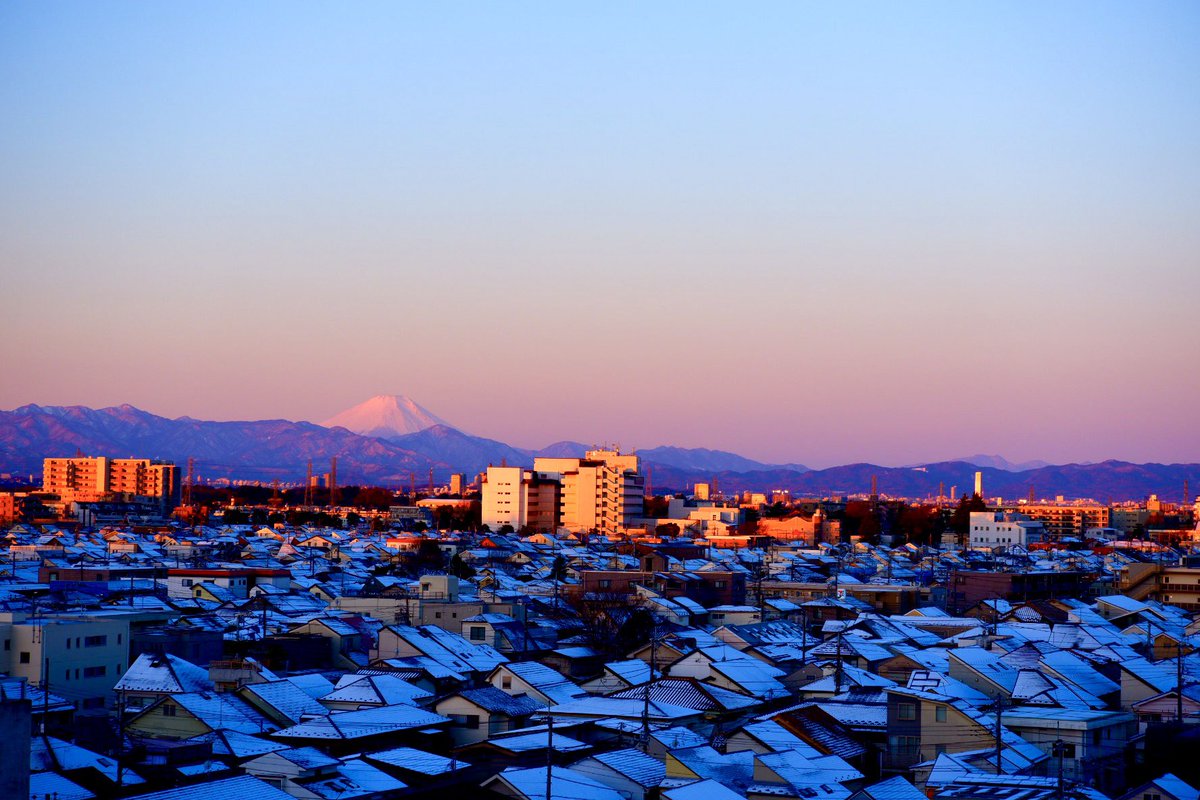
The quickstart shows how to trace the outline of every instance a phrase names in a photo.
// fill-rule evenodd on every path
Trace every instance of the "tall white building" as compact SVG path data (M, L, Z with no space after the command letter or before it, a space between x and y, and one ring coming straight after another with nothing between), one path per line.
M507 525L515 531L526 529L538 532L552 532L558 528L560 483L555 477L539 475L536 471L518 467L493 467L488 467L482 487L481 511L482 523L495 532Z
M574 532L593 531L608 533L619 531L643 515L645 479L639 471L639 461L637 455L624 455L614 450L593 450L586 453L584 458L536 458L533 470L516 467L488 467L482 491L482 522L494 531L508 524L515 530L553 531L561 527Z

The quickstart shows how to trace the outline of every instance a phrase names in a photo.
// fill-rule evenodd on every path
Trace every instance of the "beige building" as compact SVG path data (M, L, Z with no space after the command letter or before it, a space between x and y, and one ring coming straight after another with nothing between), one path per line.
M106 618L98 614L85 617L63 616L28 617L25 613L0 613L0 640L4 641L0 655L0 671L17 678L25 678L30 684L48 688L54 694L69 699L81 709L103 707L113 696L113 688L128 667L129 639L129 621L123 618Z
M166 509L178 505L180 488L178 468L175 464L147 459L112 459L105 457L80 457L76 458L48 458L43 461L43 491L59 495L65 502L94 502L122 495L156 500Z
M1001 510L1022 513L1031 519L1043 523L1049 541L1056 541L1065 537L1083 538L1086 531L1093 528L1110 528L1110 510L1108 506L1096 504L1076 503L1046 503L1044 504L1022 504Z
M518 531L524 529L540 532L553 532L559 524L560 481L553 477L543 476L534 471L518 467L489 467L482 487L481 520L494 532L507 525Z
M588 450L583 458L535 458L534 471L540 475L559 480L561 484L559 526L573 532L594 531L608 533L622 530L644 513L645 476L639 472L639 457L635 454L623 454L615 450Z
M488 467L482 490L482 522L494 531L508 524L515 530L525 529L547 533L562 528L575 532L594 531L609 533L622 530L642 516L646 478L639 472L639 458L632 454L624 455L614 450L593 450L586 453L584 459L536 457L533 470L516 467Z

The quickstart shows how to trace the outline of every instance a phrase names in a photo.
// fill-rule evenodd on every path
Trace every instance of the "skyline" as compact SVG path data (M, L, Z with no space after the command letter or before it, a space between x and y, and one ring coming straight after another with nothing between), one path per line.
M1193 403L1200 385L1194 303L1200 289L1200 90L1200 8L1188 3L1011 5L833 6L604 6L449 9L367 4L333 10L314 4L11 4L0 11L0 103L11 112L0 136L0 251L7 291L0 293L0 405L132 405L170 418L323 420L377 393L405 393L469 433L532 448L565 439L724 449L768 462L912 464L986 452L1016 460L1197 462L1200 444Z
M998 469L1003 472L1018 472L1047 467L1092 465L1111 461L1115 462L1165 466L1196 463L1192 462L1134 462L1112 455L1102 459L1065 461L1056 462L1037 458L1024 459L1012 458L1006 453L981 451L903 462L891 463L878 459L824 463L796 458L775 461L763 460L741 450L728 450L704 444L682 445L672 442L634 443L630 447L610 438L591 441L570 438L543 442L516 442L484 436L433 415L428 409L418 404L417 413L426 413L433 417L427 427L445 426L466 434L527 451L532 454L555 445L570 443L596 449L613 449L627 453L638 453L661 447L728 453L758 461L765 467L789 468L795 466L815 471L864 464L890 469L903 469L938 463L959 462L973 463L982 468ZM357 430L355 424L335 425L333 420L267 418L260 420L242 419L212 420L186 415L170 417L133 404L122 404L105 408L131 407L139 411L168 419L190 419L201 422L261 422L280 420L290 423L308 423L328 428L345 427L353 433L369 438L381 438L392 443L403 444L403 436L416 433L417 429L398 431L394 434ZM357 405L341 412L338 416L350 414L360 409ZM0 413L10 413L19 409L0 409ZM1007 462L1007 466L992 462L996 459ZM389 396L369 397L368 402ZM403 396L395 396L399 399L413 400ZM46 409L46 404L34 404Z

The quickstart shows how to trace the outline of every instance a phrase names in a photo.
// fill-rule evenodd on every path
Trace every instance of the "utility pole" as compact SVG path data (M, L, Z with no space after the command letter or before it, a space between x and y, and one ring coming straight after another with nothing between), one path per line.
M656 655L656 650L658 639L656 625L651 631L650 639L651 651L649 675L643 691L642 729L640 739L641 748L644 753L648 750L650 734L650 686L654 679Z
M1183 640L1177 640L1176 644L1177 654L1176 663L1177 670L1176 701L1176 710L1177 714L1176 719L1177 724L1182 725L1183 721L1183 696L1182 692L1184 684Z
M1058 759L1057 770L1057 796L1058 800L1062 800L1064 793L1064 770L1063 761L1066 750L1066 744L1062 738L1058 738L1052 745L1052 754Z
M996 765L995 767L996 775L1001 775L1003 771L1002 764L1002 715L1006 702L1005 698L1001 695L997 695L994 703L994 707L996 714L995 735L995 753Z
M835 694L840 696L842 687L844 675L842 652L843 635L842 630L839 630L837 636L836 667L835 665Z
M548 736L547 747L546 770L546 789L545 794L546 800L551 800L552 794L552 769L553 763L552 759L553 753L553 727L554 721L552 715L547 715L547 730Z

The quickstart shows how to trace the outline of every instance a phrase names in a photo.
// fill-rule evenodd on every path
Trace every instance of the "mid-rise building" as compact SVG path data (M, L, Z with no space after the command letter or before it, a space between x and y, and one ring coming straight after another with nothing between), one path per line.
M1087 529L1112 527L1110 523L1110 511L1109 506L1091 503L1065 503L1021 504L1017 506L1008 507L1004 510L1018 512L1033 520L1043 523L1048 537L1052 542L1071 537L1082 539Z
M180 484L178 467L174 463L144 459L115 459L104 457L77 457L73 458L48 458L43 461L43 491L57 495L65 502L94 502L121 496L151 499L167 510L179 504Z
M556 479L561 483L559 525L571 531L617 532L642 516L644 506L645 476L639 472L639 457L635 454L622 454L616 450L593 450L585 452L585 458L535 458L534 471L541 476Z
M552 532L558 528L561 484L556 478L541 475L535 471L519 467L488 467L482 488L481 517L484 524L494 531L506 526L511 526L513 530L529 530L537 532Z
M971 512L968 534L968 545L970 549L982 550L1005 549L1013 547L1025 547L1030 544L1039 543L1046 539L1046 530L1041 522L1032 520L1022 514L987 511L983 512Z
M128 666L130 625L128 619L115 614L106 616L101 612L78 616L60 615L29 616L23 613L0 613L0 640L4 641L0 655L0 670L15 678L23 678L33 685L74 701L79 709L102 707L113 697L112 688Z

